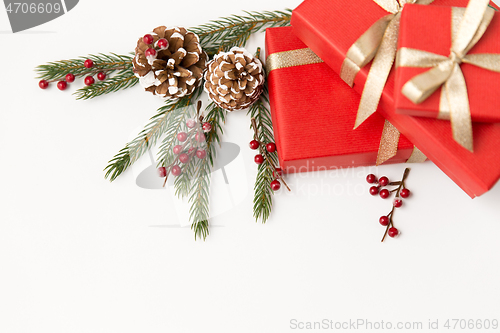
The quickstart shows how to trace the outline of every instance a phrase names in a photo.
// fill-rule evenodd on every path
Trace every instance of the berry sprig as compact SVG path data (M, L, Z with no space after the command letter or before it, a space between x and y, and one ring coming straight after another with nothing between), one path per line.
M99 81L103 81L106 79L108 72L113 72L119 70L125 70L129 68L129 65L120 65L113 67L108 67L104 68L98 64L95 64L93 60L87 58L83 63L83 67L88 70L81 71L76 74L70 72L65 75L64 79L43 79L39 81L39 87L42 89L46 89L49 87L50 83L57 82L57 88L62 91L67 90L68 84L74 82L76 78L84 77L84 84L87 86L92 86L95 82L94 76L96 76Z
M409 174L410 169L406 167L401 181L391 182L389 180L386 176L383 176L378 179L374 174L369 174L366 178L367 182L371 184L377 184L369 188L369 192L373 195L379 194L381 198L385 199L389 198L392 193L396 193L393 203L393 207L389 214L386 215L379 218L379 223L387 228L381 241L382 243L388 234L391 238L397 237L401 232L394 226L393 219L394 213L396 208L400 208L403 204L403 198L409 198L411 191L405 187L405 181ZM391 190L384 188L382 188L388 186L395 186L397 187Z
M283 174L282 169L276 166L271 159L266 156L269 154L276 153L276 147L275 143L271 142L267 143L262 143L258 141L259 136L258 129L255 118L251 118L252 126L254 130L254 139L248 144L253 151L259 149L260 154L257 154L254 158L255 163L259 165L263 163L266 159L269 163L268 168L272 168L272 172L274 179L270 184L271 189L274 191L278 191L281 187L280 180L290 192L291 190L285 181L282 176Z
M158 168L158 174L160 177L165 178L163 185L164 187L168 179L168 175L171 174L176 177L181 175L183 171L183 166L187 165L195 156L200 160L204 159L207 155L205 148L205 143L206 139L205 134L212 130L211 124L207 122L203 122L203 116L199 114L203 103L198 100L197 107L197 117L194 119L187 119L186 124L188 131L177 132L176 137L180 144L176 145L172 148L175 157L171 164L167 166L162 166Z
M154 41L154 37L150 34L146 34L143 38L143 42L147 45L149 45L149 47L144 53L149 63L152 64L154 60L156 60L157 55L159 51L165 50L169 47L169 43L167 39L165 38L158 39L155 43Z

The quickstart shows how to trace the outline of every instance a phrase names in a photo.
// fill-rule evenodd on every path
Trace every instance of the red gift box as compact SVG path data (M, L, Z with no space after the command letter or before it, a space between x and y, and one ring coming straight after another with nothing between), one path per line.
M473 125L474 137L474 153L469 152L454 141L449 122L427 118L402 115L395 112L394 92L395 76L393 70L389 76L380 101L378 112L393 124L431 160L471 197L479 196L491 189L500 177L500 151L496 148L500 140L500 124L481 124L477 123ZM294 10L291 23L297 36L335 71L339 73L348 49L374 22L388 13L371 0L357 0L355 7L351 0L307 0ZM354 89L361 94L370 68L370 64L361 69L356 76L354 83ZM450 5L466 7L468 0L435 0L433 5Z
M359 94L346 85L329 66L322 62L318 63L268 70L268 86L274 133L282 169L288 173L330 169L345 167L375 165L385 120L378 114L368 120L354 132L352 128L360 98ZM293 50L300 50L307 47L293 33L292 27L266 29L266 59L270 55ZM386 163L398 163L407 161L414 149L413 143L401 135L397 155Z
M452 7L407 5L403 10L401 19L398 49L403 47L430 52L448 57L452 44L452 31L451 27L452 13ZM498 109L500 102L500 73L484 69L464 62L461 67L467 86L471 117L473 121L484 122L500 122L500 113ZM428 68L398 67L396 72L395 95L395 105L397 113L435 118L439 118L441 87L422 103L415 104L401 93L403 85L417 75L429 70ZM469 51L468 55L485 53L500 54L500 13L495 13L495 16L479 42Z

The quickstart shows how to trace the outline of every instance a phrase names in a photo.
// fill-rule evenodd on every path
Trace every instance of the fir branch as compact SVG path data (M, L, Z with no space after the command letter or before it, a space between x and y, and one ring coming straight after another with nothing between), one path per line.
M169 114L174 110L181 108L185 108L193 104L193 100L197 99L201 93L202 89L198 87L192 94L181 99L173 101L167 101L163 107L159 108L156 115L151 118L149 122L136 138L131 141L123 148L110 160L108 165L104 170L106 171L105 178L109 178L110 181L113 181L143 155L151 145L155 145L159 137L165 132L169 119Z
M253 204L254 216L257 222L260 218L263 224L265 223L269 217L272 209L272 197L274 193L269 185L274 179L273 175L274 169L274 165L278 165L277 154L267 154L264 162L258 166L258 171L254 188L254 197ZM258 101L252 105L248 112L251 117L254 118L257 126L258 134L258 138L255 138L260 142L274 142L274 137L272 129L272 124L270 112L267 106L269 102L267 94L268 94L266 85L264 91Z
M184 148L183 151L189 151L190 148L204 148L206 144L202 144L196 141L196 132L202 133L201 126L199 125L192 129L189 129L186 124L188 118L196 118L198 113L190 111L194 111L194 107L177 109L170 114L168 123L166 124L165 137L160 146L157 158L157 167L164 166L168 172L178 159L179 155L174 154L173 150L174 146L178 144L177 135L180 132L187 132L188 138L183 144ZM175 195L181 198L188 196L191 188L191 180L194 176L196 167L196 162L195 153L193 150L188 163L183 165L181 174L175 178L174 185ZM201 101L198 101L198 107L201 108Z
M192 229L195 234L195 240L197 237L205 239L209 232L208 228L209 210L209 195L211 172L216 155L216 143L220 143L220 137L223 133L222 125L225 121L226 111L212 103L207 106L206 111L205 121L209 122L212 126L212 130L206 135L207 155L204 159L200 160L196 171L196 175L192 182L191 193L189 200L191 204L190 211L190 218L192 222Z
M218 53L221 50L227 51L234 46L244 46L251 34L261 31L268 27L285 26L290 25L291 14L291 10L287 9L284 11L276 11L272 12L266 11L261 13L257 12L246 12L246 16L235 15L215 20L203 25L189 29L200 37L200 42L204 50L211 56Z
M86 86L77 90L77 91L73 94L77 96L77 100L85 100L95 98L104 94L115 92L119 90L126 89L135 86L139 81L137 77L134 74L132 70L128 70L112 77L108 78L104 81L98 82L90 86Z
M35 68L39 79L43 79L49 81L54 81L63 80L68 73L71 73L77 77L80 77L88 75L94 75L101 71L103 71L108 74L117 71L122 71L117 74L122 74L132 68L132 56L126 55L119 55L112 53L107 55L105 54L92 55L75 59L63 60L41 65ZM90 69L85 67L84 63L86 59L91 59L95 65Z

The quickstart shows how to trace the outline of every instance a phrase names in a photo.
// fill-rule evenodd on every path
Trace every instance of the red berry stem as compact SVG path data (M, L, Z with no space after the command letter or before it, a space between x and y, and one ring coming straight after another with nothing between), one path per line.
M389 183L389 185L396 183L400 186L395 189L390 192L396 192L396 197L399 197L399 194L402 189L406 187L404 183L409 174L410 170L410 168L406 168L404 171L403 175L402 180L398 182ZM384 242L390 228L394 227L393 222L393 217L396 206L393 205L391 212L386 216L389 218L389 222L387 226L381 242Z
M74 74L75 78L79 78L84 77L89 75L92 76L96 75L100 72L106 73L130 68L131 67L127 65L123 65L115 67L105 69L99 68L98 64L93 66L95 67L90 68L89 71L81 72L83 73ZM44 80L48 83L58 82L62 80L65 80L65 76L49 80Z
M260 152L262 156L265 156L265 160L266 160L270 163L266 166L271 170L269 171L274 172L277 168L274 164L271 159L267 157L268 153L266 149L265 143L261 143L259 147ZM254 130L254 139L258 141L258 129L255 118L251 118L251 123ZM280 181L284 184L288 191L292 191L291 190L283 178L279 173L276 173L276 174ZM271 169L272 166L272 171Z
M193 141L193 133L199 130L197 125L195 127L189 130L187 134L188 139L182 144L181 152L182 150L183 152L188 145L188 144L192 144L194 141L196 148L190 153L188 153L189 159L190 160L193 158L200 145L201 142L198 142L195 138ZM170 165L166 166L167 172L163 185L164 188L169 177L168 176L173 166L178 165L179 160L179 156L182 154L177 154L177 155L174 160ZM201 107L201 101L199 101L198 104L198 114L199 114ZM202 133L199 135L204 135L204 133L200 132L198 133ZM204 117L200 116L201 120Z

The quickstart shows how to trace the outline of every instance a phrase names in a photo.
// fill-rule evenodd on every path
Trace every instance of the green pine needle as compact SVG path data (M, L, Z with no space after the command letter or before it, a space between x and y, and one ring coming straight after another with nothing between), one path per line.
M273 203L272 198L273 194L274 194L269 184L274 180L273 175L274 169L269 159L276 165L279 165L276 153L267 154L267 157L262 164L259 164L254 190L253 210L256 221L261 220L263 224L267 221L271 213ZM267 106L269 102L268 97L267 87L265 87L260 99L250 108L248 112L251 117L255 118L259 134L258 141L261 142L274 142L273 130L270 112Z
M86 86L78 90L73 94L77 96L77 100L85 100L90 99L106 94L129 88L135 86L139 81L138 79L130 69L122 74L119 74L110 78L108 78L104 81L98 82L90 86Z
M104 169L106 172L105 177L111 181L113 181L143 155L150 147L155 145L157 141L165 131L169 118L169 113L179 108L184 108L195 103L194 102L201 93L201 88L197 88L192 94L181 99L172 101L167 101L163 107L159 108L156 115L151 118L149 122L136 138L131 141L123 148L108 162L108 166Z
M77 99L89 99L135 86L139 82L137 78L133 77L132 66L133 55L119 55L112 53L106 54L91 55L74 59L64 60L53 62L36 67L38 78L52 82L63 80L68 73L72 73L75 77L80 78L89 75L93 76L102 70L109 78L102 82L98 82L91 86L82 88L75 92ZM289 25L292 11L288 9L284 11L267 12L245 12L246 16L235 15L215 20L203 25L189 29L199 35L202 48L211 56L222 50L227 51L234 46L244 46L252 34L262 31L267 27L284 26ZM89 69L84 66L85 59L92 59L95 66Z
M222 125L225 121L226 111L212 103L207 106L204 121L208 122L212 125L212 129L206 136L206 146L207 155L204 159L199 160L199 164L195 175L191 181L191 187L189 201L191 203L190 212L190 218L192 222L192 228L195 234L195 240L197 237L205 239L209 232L208 228L209 212L209 199L211 172L216 155L216 143L220 144L220 137L223 133Z
M88 75L94 75L101 71L105 71L109 73L117 71L130 70L132 67L132 56L126 55L119 55L113 53L106 55L107 54L90 55L86 57L81 57L77 59L61 60L36 67L35 70L37 73L37 78L52 81L63 80L68 73L71 73L77 77L80 77ZM84 66L85 59L90 59L94 62L95 66L89 69Z
M269 27L286 26L290 25L291 13L292 12L289 8L284 11L276 11L272 12L266 11L261 13L257 12L246 12L246 16L235 15L211 21L209 23L189 29L200 37L200 42L204 50L211 56L215 55L221 50L227 51L234 46L244 46L251 34L259 32Z

